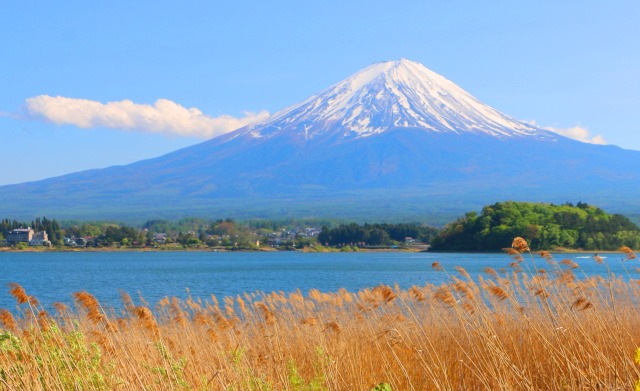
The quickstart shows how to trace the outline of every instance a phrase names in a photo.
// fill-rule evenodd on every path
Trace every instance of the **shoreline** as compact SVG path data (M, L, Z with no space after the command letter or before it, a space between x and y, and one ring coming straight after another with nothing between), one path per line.
M320 250L308 249L283 250L271 248L262 248L253 250L241 249L235 250L231 249L193 248L183 249L171 248L167 249L147 248L84 248L80 249L76 248L68 249L52 249L32 248L22 249L0 248L0 253L76 253L109 252L254 252L258 253L263 252L289 252L312 253L340 253L363 252L379 253L382 252L427 252L420 249L413 249L409 248L403 249L367 249L359 248L358 250L346 251L342 251L336 248Z
M501 251L431 251L418 247L396 248L359 248L356 250L344 251L339 248L330 248L324 247L320 249L314 248L304 248L292 250L284 250L268 247L264 247L257 249L248 249L206 248L167 248L135 247L119 248L115 247L89 248L63 248L29 247L25 249L17 249L9 247L0 247L0 253L79 253L118 252L290 252L313 253L341 253L358 252L373 253L396 252L427 252L435 254L444 253L457 253L480 254L482 253L493 254L504 253ZM547 251L552 254L590 254L593 256L601 254L623 254L623 252L616 250L593 250L571 249L557 249ZM539 255L539 251L533 251L532 255Z

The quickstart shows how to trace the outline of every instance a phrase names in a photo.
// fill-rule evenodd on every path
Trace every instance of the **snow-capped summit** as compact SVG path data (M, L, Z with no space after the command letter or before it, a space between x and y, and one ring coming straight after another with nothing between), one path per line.
M316 138L340 140L366 137L396 128L416 128L431 132L485 134L498 137L533 136L540 139L553 139L558 136L550 132L516 120L482 103L454 83L419 63L404 59L394 61L380 62L369 66L322 92L276 113L270 117L242 129L237 134L249 134L255 137L268 137L293 133L308 140Z

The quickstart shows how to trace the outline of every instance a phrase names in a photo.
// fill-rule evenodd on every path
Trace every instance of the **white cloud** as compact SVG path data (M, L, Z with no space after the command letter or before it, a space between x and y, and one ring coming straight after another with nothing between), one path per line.
M224 134L256 121L267 117L269 113L265 111L258 113L245 113L245 117L239 118L228 115L213 117L204 114L196 108L186 108L174 102L164 99L158 99L153 105L145 104L138 104L128 100L104 103L96 101L63 97L51 97L46 94L26 99L26 108L29 117L40 118L53 123L71 125L86 129L100 127L170 134L188 137L211 138Z
M561 128L547 127L546 129L550 130L563 136L587 143L604 145L607 144L603 137L600 135L591 136L590 132L585 128L578 125L570 128Z

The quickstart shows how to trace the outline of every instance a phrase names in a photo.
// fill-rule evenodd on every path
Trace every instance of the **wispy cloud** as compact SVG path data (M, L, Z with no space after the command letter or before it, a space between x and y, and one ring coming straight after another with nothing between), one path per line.
M20 117L18 114L10 112L2 111L0 111L0 117L7 118L20 119Z
M563 136L587 143L604 145L607 144L603 137L599 135L592 136L586 128L577 125L570 128L559 128L549 127L545 128L548 129Z
M256 121L267 117L269 113L265 111L254 113L247 112L244 117L238 118L228 115L213 117L203 114L198 108L186 108L172 101L164 99L159 99L153 104L140 104L127 100L103 103L96 101L56 96L42 95L26 99L27 117L36 118L57 124L73 125L78 127L87 129L101 127L118 129L170 134L188 137L211 138L224 134Z
M560 128L547 126L543 126L539 124L534 120L525 120L524 122L537 127L549 130L563 136L579 141L587 143L603 145L607 144L606 140L600 135L592 136L590 132L585 128L579 125L573 127L567 128Z

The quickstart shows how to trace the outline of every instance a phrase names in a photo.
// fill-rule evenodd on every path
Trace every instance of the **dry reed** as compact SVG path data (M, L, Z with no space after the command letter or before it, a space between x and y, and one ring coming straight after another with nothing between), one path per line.
M406 290L384 285L360 291L327 293L312 289L306 296L299 292L248 293L237 297L210 300L165 298L152 311L147 305L135 306L128 295L122 294L123 310L106 315L95 297L86 292L75 293L76 310L57 303L55 317L48 314L16 283L8 287L20 306L18 312L0 311L0 390L99 389L324 390L368 390L384 382L394 390L453 389L549 390L572 389L615 390L632 389L640 374L633 355L640 342L640 281L604 273L608 278L584 276L573 260L556 262L551 254L544 252L538 255L551 265L549 273L518 261L515 269L500 271L487 268L485 274L473 277L460 267L443 285L414 286ZM529 251L527 244L515 239L512 248L520 255ZM448 273L444 266L434 261L433 269ZM627 261L635 253L621 249Z

